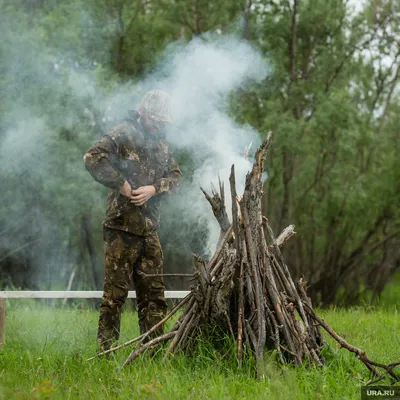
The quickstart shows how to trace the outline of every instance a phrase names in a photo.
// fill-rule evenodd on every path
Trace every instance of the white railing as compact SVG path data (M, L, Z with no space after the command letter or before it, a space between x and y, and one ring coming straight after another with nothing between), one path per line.
M38 298L55 299L60 298L64 299L69 298L101 298L103 293L102 291L27 291L0 291L0 298L12 299L19 298L29 299L32 298ZM180 299L186 297L191 291L165 291L165 298L170 299ZM136 298L136 291L128 291L128 298Z

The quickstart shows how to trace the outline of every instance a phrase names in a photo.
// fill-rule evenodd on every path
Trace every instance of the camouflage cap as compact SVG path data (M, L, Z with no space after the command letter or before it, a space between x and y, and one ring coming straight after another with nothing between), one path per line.
M160 90L151 90L146 93L142 99L140 104L140 108L148 112L154 119L172 124L171 102L171 98L167 92Z

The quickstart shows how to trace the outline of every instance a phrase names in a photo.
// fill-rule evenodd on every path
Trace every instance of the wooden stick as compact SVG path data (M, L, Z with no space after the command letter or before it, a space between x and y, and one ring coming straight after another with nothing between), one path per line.
M245 258L242 258L240 266L239 287L239 293L238 316L238 343L237 348L238 356L238 360L242 362L243 354L243 331L244 309L244 268L245 270L244 262ZM243 253L246 249L244 246Z
M319 328L319 325L314 323L314 321L311 316L308 313L309 319L309 328L318 346L323 347L326 343ZM311 299L307 296L306 289L306 282L301 278L299 282L298 282L296 286L298 289L299 295L303 303L307 305L310 309L313 309Z
M166 341L170 339L176 335L176 331L171 331L155 338L143 345L137 350L132 352L126 360L122 366L123 367L127 366L129 364L136 358L146 350L149 348L154 346L164 341Z
M215 266L210 273L211 278L214 278L216 276L224 262L225 261L224 258L221 257ZM211 279L211 283L213 280L214 279Z
M225 207L225 196L224 183L225 182L221 181L219 174L218 173L218 178L220 193L221 203L223 206L224 209Z
M372 361L367 357L366 352L354 346L349 344L346 340L339 336L321 317L317 316L313 310L306 304L307 311L311 316L314 319L324 328L326 332L340 344L340 346L345 348L349 351L355 353L356 355L366 366L374 375L379 377L380 375L374 366L377 366L383 368L393 377L398 381L399 377L391 370L393 369L392 364L388 365L380 364ZM395 366L400 364L400 363L394 363Z
M167 351L164 356L164 361L173 350L176 344L177 344L185 330L186 326L189 322L191 320L192 316L196 311L197 305L197 303L194 303L190 310L186 313L182 323L179 328L176 332L176 334Z
M222 232L226 232L230 225L230 222L226 212L225 204L224 189L223 184L220 183L221 196L216 191L213 187L213 196L211 197L204 189L200 187L200 188L207 200L210 204L212 208L213 213L219 224Z
M68 282L66 292L70 291L72 286L76 271L77 267L75 267L72 272L71 274ZM65 306L67 302L67 297L65 297L62 304Z
M225 310L224 314L226 317L230 333L233 340L235 340L235 338L232 325L229 317L227 312Z
M249 268L247 268L245 272L245 281L247 293L247 300L249 301L251 309L254 310L256 309L255 299L254 292L253 283L250 275L249 274Z
M245 206L243 206L242 210L242 214L244 221L246 238L250 255L250 263L252 270L253 278L255 281L255 290L256 294L255 299L257 309L258 329L258 341L256 351L256 353L260 359L262 357L265 345L266 338L265 327L265 316L264 305L262 299L263 298L262 291L262 286L260 280L257 263L256 249L255 249L251 232L249 217Z
M239 225L239 212L237 202L237 198L235 178L235 172L234 165L232 165L231 170L230 178L229 179L230 183L232 207L232 222L233 230L235 237L234 242L235 240L235 247L237 251L238 257L240 257L240 248Z
M208 267L209 271L212 271L214 265L217 261L218 260L220 255L223 250L225 245L231 237L232 235L232 226L230 226L224 235L219 246L211 259L208 264Z
M295 226L294 225L290 225L284 229L276 238L276 244L281 248L289 239L297 234L294 230ZM263 219L264 225L266 221L268 221L266 217L264 216L263 215ZM274 245L272 242L268 248L273 249Z
M203 312L207 314L209 312L211 297L212 287L210 284L207 289L204 305L204 309Z
M276 319L272 311L268 309L268 315L270 322L272 325L271 330L272 328L274 333L272 337L271 337L275 343L275 346L278 353L279 358L282 363L284 363L284 360L283 355L281 351L279 328L282 328L282 326L277 324Z
M257 352L259 344L253 330L248 320L245 320L246 331L247 331L254 349L256 357L256 365L257 379L261 379L262 374L263 360L263 355L259 356L261 355Z
M193 272L192 274L182 273L174 273L156 274L147 274L140 271L138 271L138 274L142 276L147 278L148 277L192 277L194 276Z
M272 241L273 246L277 255L279 259L280 265L282 267L288 281L292 289L292 292L295 298L298 307L299 313L305 324L308 329L308 325L309 326L307 318L301 301L287 266L284 261L282 254L278 245L276 241L271 227L267 219L266 222L266 226Z
M187 342L195 330L199 319L200 313L196 312L194 312L183 333L182 334L181 338L176 345L174 351L174 353L178 351L183 350L185 347Z

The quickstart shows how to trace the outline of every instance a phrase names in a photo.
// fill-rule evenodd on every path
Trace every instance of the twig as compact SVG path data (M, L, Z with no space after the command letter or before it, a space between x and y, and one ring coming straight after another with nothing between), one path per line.
M324 328L326 332L340 344L340 346L345 348L349 351L355 353L356 355L366 366L375 376L379 377L380 375L375 366L383 369L389 374L397 381L399 381L400 377L393 372L393 368L400 365L400 362L390 363L392 364L387 365L375 362L369 359L366 352L354 346L349 344L346 340L339 336L321 317L317 316L313 310L306 304L307 310L311 317L315 320Z
M244 257L241 261L240 265L239 288L239 295L238 318L238 347L237 345L238 351L238 360L242 362L243 354L243 325L244 303L244 262L245 264ZM244 247L243 252L247 251Z
M191 319L190 320L186 326L185 330L184 330L180 339L175 348L174 352L178 351L183 350L188 340L190 339L191 335L196 328L197 323L199 318L199 313L194 312Z
M170 339L176 335L177 331L171 331L155 338L144 344L138 349L135 351L133 351L125 361L122 367L124 367L128 365L136 358L146 350L149 348L154 346L164 341L166 341Z
M250 263L252 270L253 278L255 281L255 293L256 291L255 301L257 309L258 329L258 336L259 334L257 347L255 348L257 356L260 358L262 358L266 338L265 331L265 318L264 305L262 301L262 286L261 284L257 266L257 260L256 251L253 242L250 226L249 217L245 206L242 207L242 213L244 221L246 237L250 255Z
M271 227L269 224L268 220L266 220L266 226L270 236L272 240L272 243L276 253L279 258L280 264L286 276L286 278L291 288L297 304L300 315L305 323L308 329L308 321L306 317L302 303L299 296L297 292L293 281L290 275L288 268L283 259L283 257L279 247L276 241Z
M237 202L237 198L235 178L235 172L234 165L232 165L231 170L230 179L229 177L231 193L232 209L232 222L233 230L235 238L234 237L235 247L238 253L238 257L240 257L240 247L239 249L241 239L239 236L239 212Z
M141 271L138 271L138 274L144 277L193 277L194 275L194 273L190 274L182 273L174 273L156 274L147 274Z
M275 241L279 248L280 248L292 237L296 235L296 233L294 230L295 226L294 225L290 225L284 229L278 236ZM263 221L265 224L268 220L264 215L263 217ZM270 249L274 249L274 243L273 243L269 245Z
M227 312L225 310L224 314L226 317L228 325L231 335L232 339L235 340L235 338L233 330L232 325Z
M261 369L263 364L262 355L260 356L258 352L257 351L258 347L258 343L256 337L252 328L248 320L245 320L246 331L247 331L254 349L256 358L256 365L257 377L260 379L262 375Z
M225 245L231 237L232 233L232 226L230 226L224 235L219 246L211 259L208 264L209 271L212 271L213 267L215 263L219 258L220 255L223 250ZM210 273L211 275L213 274L211 273Z
M191 319L193 314L194 314L197 304L198 303L194 303L192 307L190 309L186 314L181 324L176 332L176 335L170 345L167 351L164 356L165 360L168 356L173 350L183 333L187 324L188 324Z

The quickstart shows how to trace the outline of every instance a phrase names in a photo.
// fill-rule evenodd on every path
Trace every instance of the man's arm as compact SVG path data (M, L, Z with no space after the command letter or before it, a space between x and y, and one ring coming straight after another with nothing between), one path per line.
M140 187L132 192L131 202L136 205L140 206L144 204L152 197L156 195L161 194L170 193L178 189L181 176L181 172L178 165L172 156L170 156L169 165L168 171L163 178L157 179L153 184L145 186Z
M179 185L180 181L182 175L178 165L174 158L170 156L168 172L162 178L158 179L152 184L156 190L156 194L166 193L170 193L178 190Z
M113 167L112 160L117 157L118 150L117 145L111 137L105 134L102 139L95 144L84 156L83 158L86 168L95 180L109 188L118 189L123 188L125 184L125 180L118 170Z

